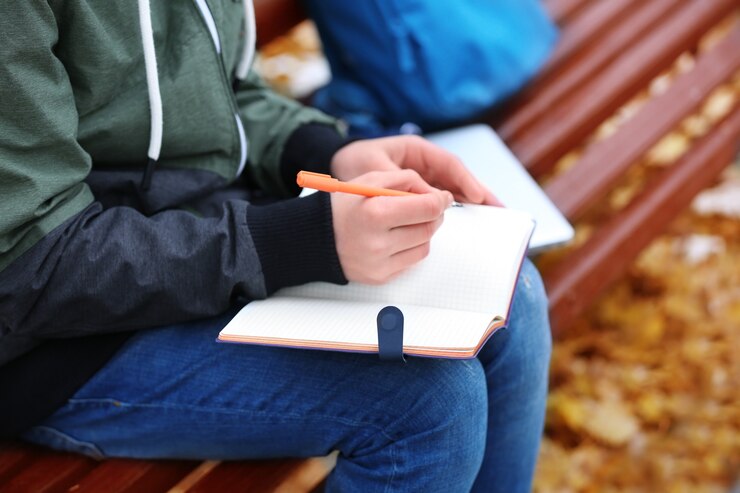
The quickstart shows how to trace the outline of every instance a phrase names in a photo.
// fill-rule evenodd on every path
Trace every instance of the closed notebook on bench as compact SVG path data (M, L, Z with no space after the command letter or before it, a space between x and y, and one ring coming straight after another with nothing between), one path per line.
M535 253L567 243L574 237L574 229L513 154L489 126L477 124L424 136L459 157L470 171L483 183L509 208L529 212L535 220L536 227L530 243L529 252Z
M353 283L343 286L318 282L280 290L268 299L248 303L218 335L222 341L331 350L353 351L374 353L378 351L376 318L381 309L389 305L399 307L404 317L404 354L448 358L473 358L494 331L506 325L518 276L534 226L531 216L524 212L494 207L467 204L462 207L451 207L445 213L444 222L432 238L430 254L425 259L386 284L375 286Z

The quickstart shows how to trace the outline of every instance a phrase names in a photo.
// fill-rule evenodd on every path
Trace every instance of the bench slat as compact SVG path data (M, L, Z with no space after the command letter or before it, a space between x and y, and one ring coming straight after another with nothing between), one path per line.
M681 212L694 196L713 182L720 173L735 157L740 136L740 105L735 107L734 111L699 141L677 162L649 184L642 193L622 211L603 226L580 248L563 259L554 268L543 275L550 299L550 320L555 335L561 332L612 282L622 273L630 262Z
M600 73L598 77L583 87L579 93L560 102L543 116L522 138L510 143L512 150L532 173L537 176L546 173L558 159L588 136L592 130L649 83L656 76L669 67L681 53L695 47L702 35L734 9L736 0L693 0L685 3L684 7L664 22L638 45L631 49Z
M553 52L539 71L538 78L543 80L545 86L549 78L556 75L559 71L564 70L583 49L589 47L607 32L620 24L633 13L636 7L640 6L643 0L611 0L588 3L588 8L583 9L561 32L561 37Z
M5 483L21 469L31 462L34 458L33 451L27 447L19 446L16 444L4 444L0 449L0 485Z
M740 69L740 26L738 26L720 43L710 51L700 56L695 66L691 71L676 78L666 92L650 100L611 137L597 142L586 148L576 165L554 179L546 188L547 193L562 212L571 220L580 219L590 206L595 203L616 185L621 175L666 134L675 128L676 124L697 110L714 89L731 78L734 73Z
M524 131L539 120L555 104L574 93L578 88L606 67L622 53L634 45L681 5L686 0L652 0L634 9L630 17L617 25L613 30L606 32L596 45L580 56L575 64L570 64L567 70L559 70L556 76L539 78L527 88L524 97L517 98L514 104L507 106L508 111L504 121L497 128L498 133L504 140L511 142L522 135Z
M590 2L590 0L544 0L544 5L551 17L560 25L566 24L576 13Z
M76 493L95 493L103 491L107 493L135 493L143 491L167 491L197 466L199 462L193 461L152 461L121 459L108 459L98 465L70 488Z
M301 459L277 459L275 460L261 460L234 462L222 462L201 479L189 488L187 492L196 493L202 493L226 491L249 491L270 492L283 482L285 478L298 469L307 460Z
M9 478L0 488L0 492L27 493L53 493L67 491L77 480L95 467L96 463L93 459L78 455L55 452L33 448L33 461L28 463Z
M255 16L257 24L257 46L258 48L266 44L285 33L308 17L302 5L298 0L254 0Z

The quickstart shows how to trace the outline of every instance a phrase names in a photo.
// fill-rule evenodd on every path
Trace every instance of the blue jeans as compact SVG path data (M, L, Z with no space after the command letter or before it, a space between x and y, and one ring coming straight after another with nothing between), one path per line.
M551 342L545 294L537 271L528 261L522 270L509 327L495 334L474 360L407 358L407 364L381 361L375 355L317 351L215 343L214 339L233 313L214 319L142 331L129 340L116 356L52 416L26 434L24 439L55 448L80 452L96 457L234 459L323 456L334 450L340 451L335 469L327 480L327 491L441 492L464 491L506 492L529 491L542 433Z

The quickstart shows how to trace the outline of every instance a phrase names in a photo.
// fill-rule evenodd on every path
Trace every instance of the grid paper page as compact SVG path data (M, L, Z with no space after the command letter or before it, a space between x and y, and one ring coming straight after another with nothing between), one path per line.
M296 287L286 288L277 292L273 298L287 296L377 302L386 304L430 306L504 316L508 314L508 301L514 285L520 261L533 228L533 221L527 213L494 207L467 204L463 207L453 207L446 210L444 223L433 237L429 256L421 262L387 284L376 286L353 283L343 286L326 283L312 283Z
M320 300L281 298L269 302L259 301L248 304L222 331L221 338L238 340L247 336L242 342L277 342L294 341L296 346L310 342L330 342L340 341L344 344L377 348L377 335L376 316L385 305L378 303L348 302L332 300ZM485 314L405 305L397 305L404 314L404 346L471 349L477 346L489 325L491 317Z

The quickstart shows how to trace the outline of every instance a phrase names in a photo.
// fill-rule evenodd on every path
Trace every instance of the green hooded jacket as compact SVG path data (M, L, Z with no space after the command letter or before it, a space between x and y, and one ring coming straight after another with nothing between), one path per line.
M253 299L264 298L281 287L313 281L345 282L334 243L330 202L326 193L296 199L295 173L299 169L327 172L334 152L346 142L333 119L270 92L249 69L254 52L254 11L250 0L127 1L123 0L33 0L0 2L0 326L0 438L15 436L53 412L110 358L134 331L214 316Z
M74 1L53 0L24 2L4 2L0 8L3 41L0 50L0 205L0 271L58 225L88 206L94 199L85 181L92 168L142 166L146 163L150 129L149 105L141 31L135 2L116 0L94 0ZM264 190L283 195L289 193L277 172L282 150L289 135L300 125L309 122L333 123L326 116L279 97L264 87L251 75L235 94L231 84L243 43L243 6L239 0L211 0L207 3L220 40L221 54L217 53L205 18L195 1L153 2L151 11L163 108L163 141L158 167L207 170L231 182L236 176L240 158L240 140L234 113L239 112L246 133L250 174Z
M298 167L322 172L344 139L333 119L270 91L251 73L234 88L242 64L250 59L254 37L248 0L191 0L138 2L151 9L142 16L134 0L34 0L0 2L0 311L0 366L48 339L138 329L219 314L238 300L261 299L280 287L317 280L345 282L333 243L330 206L325 194L256 207L243 200L249 186L271 196L288 197L298 191L291 179ZM149 158L157 161L148 186L141 186ZM215 199L223 190L236 190L238 199ZM161 126L151 110L161 105ZM147 76L147 62L157 68Z

